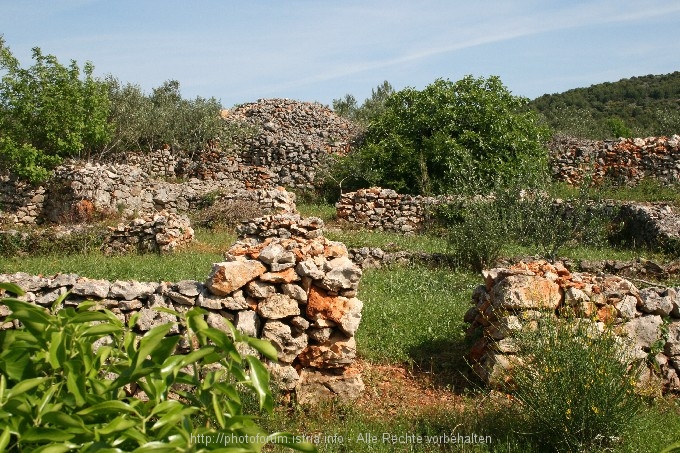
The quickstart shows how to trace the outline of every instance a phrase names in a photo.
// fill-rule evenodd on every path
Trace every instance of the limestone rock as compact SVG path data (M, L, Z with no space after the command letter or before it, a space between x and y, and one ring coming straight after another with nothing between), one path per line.
M301 363L306 366L323 369L324 368L342 368L348 366L353 363L356 357L356 342L354 337L349 337L339 333L335 333L328 341L322 344L313 344L308 346L302 353L299 358Z
M237 261L217 263L213 264L212 270L205 285L211 293L220 296L225 296L239 289L252 280L263 275L267 268L257 260L247 260L245 261Z
M356 290L358 286L362 273L361 269L356 265L346 256L342 256L332 260L327 263L330 270L327 272L320 285L324 288L331 291L338 292L343 289Z
M562 297L559 285L544 278L525 275L512 275L503 279L493 287L491 295L494 307L515 310L519 309L523 310L528 309L556 309L560 304Z
M130 300L142 298L146 298L155 292L158 285L154 283L145 283L134 281L124 281L116 280L110 287L109 292L107 297L110 298Z
M240 331L246 335L253 337L258 337L261 323L259 317L254 311L250 310L243 310L238 312L235 317L235 327Z
M629 337L635 341L637 345L645 350L649 350L652 344L656 342L660 337L660 328L663 323L661 316L655 315L648 315L634 319L623 325L623 326Z
M278 350L278 357L281 362L288 363L292 363L307 346L308 339L306 334L302 334L296 337L292 335L291 327L279 321L267 321L263 328L262 337L271 341L273 346Z
M344 401L356 399L364 392L365 386L359 373L353 370L347 370L340 374L326 372L315 370L302 370L299 382L296 389L297 402L302 405L309 404L315 404L324 399L330 399L339 398Z
M672 288L651 287L640 290L640 302L639 306L642 312L662 316L668 316L674 308L674 304L676 300L676 291Z
M258 304L257 313L265 319L279 319L291 316L295 316L300 314L300 309L297 301L286 295L277 293L264 300Z
M102 299L107 297L110 289L110 282L103 280L96 280L81 278L76 283L71 290L72 294L88 297L96 297Z

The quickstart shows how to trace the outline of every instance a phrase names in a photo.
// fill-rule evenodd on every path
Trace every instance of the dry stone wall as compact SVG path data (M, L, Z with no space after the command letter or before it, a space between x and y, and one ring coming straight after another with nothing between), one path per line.
M194 231L187 216L162 211L161 212L143 217L136 218L129 222L120 224L116 227L110 227L110 231L101 248L105 255L112 255L132 253L152 253L167 254L180 247L190 244L194 239Z
M25 224L88 220L79 218L79 205L86 201L99 213L119 213L127 215L165 211L176 213L185 213L204 205L207 197L223 200L243 199L257 202L265 212L295 212L295 195L280 188L246 189L236 181L225 183L215 180L200 180L195 178L179 183L152 180L140 167L123 164L86 164L62 166L56 169L54 175L44 187L32 188L8 179L4 185L0 182L0 200L4 218L8 223Z
M342 194L340 199L336 204L336 211L338 219L346 221L363 228L382 231L390 231L404 233L413 233L421 229L427 223L429 208L443 201L439 197L428 197L400 194L393 190L374 187L367 189L363 189L353 192Z
M670 137L652 137L602 141L582 140L569 137L557 137L549 144L552 175L554 179L572 184L578 184L587 172L592 172L594 181L599 182L606 178L624 185L634 185L644 177L652 177L668 184L680 182L680 136L674 135Z
M658 378L664 391L680 391L680 300L677 294L680 288L651 287L640 290L631 282L621 277L602 274L572 273L559 262L553 264L538 261L526 263L522 262L508 268L499 268L482 271L485 283L474 290L472 297L473 306L465 315L464 322L469 323L468 336L478 339L469 351L469 358L477 374L487 383L493 386L500 386L505 377L505 371L515 363L518 351L512 335L544 316L555 316L568 312L593 323L596 328L603 329L605 324L616 327L622 338L628 338L621 344L629 344L634 358L646 359L656 345L661 344L664 348L652 358L656 364L640 376L641 384L650 385Z
M281 389L295 391L300 402L313 402L323 396L357 397L363 389L361 375L353 366L356 355L355 335L361 320L362 302L356 297L362 272L349 260L346 247L341 243L330 241L322 236L323 221L313 218L303 219L295 215L277 215L261 218L244 225L243 235L228 251L223 262L213 264L210 274L204 282L189 280L174 283L164 282L110 281L90 279L71 274L61 274L50 277L34 276L23 273L0 275L0 281L16 283L28 292L22 299L43 306L50 306L60 296L70 291L71 296L63 303L74 306L86 300L95 300L100 307L109 309L126 323L134 313L140 314L135 327L143 333L158 325L177 321L173 315L154 309L169 308L181 313L196 305L209 311L206 317L208 325L229 332L226 319L244 333L271 341L278 352L279 362L268 364ZM3 320L9 313L5 306L0 306L0 316ZM17 326L0 320L1 328L12 328ZM272 234L283 230L289 233L285 238ZM170 333L181 333L177 325Z

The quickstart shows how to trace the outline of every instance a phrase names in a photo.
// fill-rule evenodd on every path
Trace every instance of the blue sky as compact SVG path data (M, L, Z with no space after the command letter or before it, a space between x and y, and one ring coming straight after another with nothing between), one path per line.
M66 63L72 59L92 62L98 75L112 74L124 81L139 84L146 92L170 79L179 80L182 92L186 97L218 97L225 107L262 98L284 97L327 104L349 92L361 100L370 95L372 89L387 79L397 90L408 86L422 88L437 78L459 79L468 74L479 76L498 75L514 94L531 97L638 75L669 73L680 70L680 0L526 0L520 1L498 0L332 0L240 1L220 0L0 0L0 33L24 66L29 66L31 48L37 46Z

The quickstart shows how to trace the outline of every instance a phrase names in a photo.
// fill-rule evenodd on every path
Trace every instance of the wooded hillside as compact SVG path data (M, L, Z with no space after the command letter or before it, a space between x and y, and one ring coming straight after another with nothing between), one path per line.
M531 101L530 106L542 114L549 125L559 133L597 139L620 137L670 135L680 132L680 70L670 74L641 76L593 85L587 88L577 88L558 94L546 94Z

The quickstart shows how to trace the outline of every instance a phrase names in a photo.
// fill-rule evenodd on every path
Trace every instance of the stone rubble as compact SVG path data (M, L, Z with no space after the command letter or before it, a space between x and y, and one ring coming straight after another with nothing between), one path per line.
M680 307L679 288L652 287L639 290L629 281L619 276L570 272L561 262L550 264L544 261L519 262L511 267L489 269L482 272L484 283L475 289L472 296L472 306L465 315L464 321L469 324L467 331L469 338L479 338L471 347L468 357L480 378L491 386L501 386L504 379L504 370L520 361L512 340L513 334L531 324L539 316L556 316L568 312L579 318L590 319L600 331L605 325L615 327L622 337L629 339L633 357L645 359L656 344L661 344L663 351L656 356L654 368L658 369L659 385L664 392L680 392ZM646 378L654 375L651 369Z
M256 219L242 224L240 238L226 253L224 262L214 264L206 282L183 280L176 283L96 280L69 274L61 274L50 277L36 276L20 273L10 275L0 274L0 282L13 282L28 291L21 299L46 306L54 302L59 295L71 292L66 305L77 305L84 300L93 300L127 322L134 313L139 313L136 327L139 332L145 332L160 324L176 321L175 316L153 309L162 306L182 313L194 305L206 308L209 325L229 332L227 320L243 333L270 340L279 353L279 362L268 364L275 380L283 391L296 391L303 402L311 402L325 396L356 398L364 389L361 377L353 366L356 355L355 335L361 320L362 302L356 297L362 270L349 261L346 247L341 243L328 240L322 235L323 221L315 218L302 219L299 215L281 214ZM0 309L0 324L3 329L16 327L1 320L9 313ZM273 234L281 231L286 233L283 238ZM181 333L177 325L171 333Z
M109 227L110 232L101 247L102 252L106 255L115 255L133 253L153 253L166 254L191 243L194 239L194 231L188 217L164 211L154 214L136 218L129 222L120 223L117 227Z

